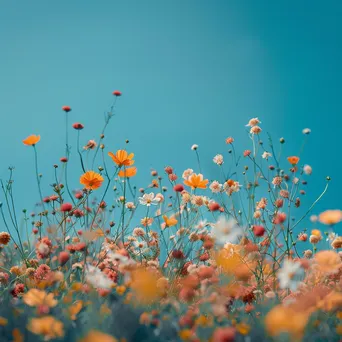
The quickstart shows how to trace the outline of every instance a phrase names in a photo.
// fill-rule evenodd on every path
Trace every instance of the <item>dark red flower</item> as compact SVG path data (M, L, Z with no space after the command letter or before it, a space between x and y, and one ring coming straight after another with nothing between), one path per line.
M180 192L184 191L184 186L181 184L176 184L173 189L175 190L173 191Z
M118 90L114 90L116 91L113 91L112 95L113 93L113 95L118 97L122 95L122 93Z
M255 236L259 237L263 236L265 232L265 228L263 226L259 225L254 225L253 227L253 231Z
M71 111L71 107L69 106L62 106L62 110L66 112L70 112Z
M60 160L61 162L66 163L68 160L68 158L66 157L61 157Z
M84 125L78 122L76 123L75 123L71 126L75 129L78 130L82 130L84 127Z

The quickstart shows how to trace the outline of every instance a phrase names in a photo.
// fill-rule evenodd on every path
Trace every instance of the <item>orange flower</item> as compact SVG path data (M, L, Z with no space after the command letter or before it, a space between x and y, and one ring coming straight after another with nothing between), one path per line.
M342 264L339 254L331 250L323 250L325 251L320 251L315 254L315 259L317 266L318 271L329 274L337 273L340 268Z
M125 170L120 170L118 174L119 177L123 177L128 178L135 176L137 172L137 168L135 167L131 167L127 168L123 169Z
M207 184L209 183L208 179L203 180L203 176L202 174L198 174L194 173L190 175L188 179L184 180L184 184L191 187L193 189L198 188L205 189Z
M78 341L81 342L117 342L118 340L110 335L106 334L96 330L90 330L88 334L83 338L80 340Z
M130 166L134 164L134 159L133 161L134 154L132 153L128 154L125 150L118 150L115 155L111 152L108 153L108 154L112 159L119 167L126 166Z
M291 156L286 159L288 160L290 164L294 165L298 164L298 163L300 159L299 157L295 156Z
M44 291L38 289L32 288L34 289L30 289L27 293L23 295L23 301L28 305L32 307L37 307L42 305L46 306L51 307L51 308L56 306L58 302L57 301L54 297L53 293L48 294Z
M274 337L278 336L282 333L288 333L293 340L301 340L309 317L308 313L295 310L293 308L281 305L277 305L270 310L266 316L265 320L266 330L268 334Z
M341 220L342 222L342 211L340 210L327 210L319 215L319 221L324 224L329 225L333 225L339 223Z
M40 141L40 135L31 135L29 136L25 139L23 141L24 144L29 146L33 146Z
M91 190L97 189L101 186L104 179L103 178L101 175L93 171L87 171L87 172L83 174L80 178L80 182L86 189Z
M48 340L56 338L63 337L64 336L63 323L60 321L51 316L44 316L46 317L38 318L32 318L27 328L30 331L35 334L44 336L44 340Z
M171 227L177 224L178 222L178 220L174 217L173 216L169 218L165 215L163 215L163 218L165 222L165 227Z

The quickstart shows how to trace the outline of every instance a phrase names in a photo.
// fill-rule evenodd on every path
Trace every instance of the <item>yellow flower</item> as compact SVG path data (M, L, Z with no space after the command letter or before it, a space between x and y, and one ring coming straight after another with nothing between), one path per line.
M116 291L119 295L123 295L125 293L126 289L126 287L124 286L118 286L116 287Z
M27 293L23 295L23 301L28 305L34 307L45 305L49 307L54 307L56 306L58 302L54 299L54 295L51 293L48 294L44 291L33 288L34 289L30 289Z
M319 221L324 224L327 225L333 225L338 223L342 221L342 211L340 210L327 210L319 215Z
M118 342L118 340L110 335L104 333L96 330L90 330L88 334L83 338L80 340L78 341L81 342Z
M97 189L101 186L104 179L100 174L93 171L87 171L87 172L83 174L80 178L80 182L85 188L89 190L93 190Z
M119 167L126 166L130 166L134 164L134 159L133 161L134 154L132 153L128 154L125 150L118 150L115 154L115 155L111 152L108 153L108 154L112 159Z
M159 293L157 285L158 277L156 273L143 269L137 269L132 272L132 282L130 286L136 298L140 303L147 304L157 301L159 298Z
M51 316L44 316L46 317L39 318L35 318L31 319L31 320L27 327L28 330L37 335L43 335L45 340L48 340L56 338L60 338L64 336L64 330L63 323L60 321Z
M71 320L76 320L77 316L77 315L82 309L84 305L82 300L78 300L80 301L77 301L72 305L68 309Z
M40 135L31 135L29 136L25 139L23 141L24 144L29 146L33 146L40 141Z
M184 184L191 187L193 189L197 188L206 189L206 185L209 183L208 179L203 180L203 176L202 174L198 174L194 173L190 175L188 179L184 180Z
M170 227L175 226L178 222L178 220L173 216L169 218L165 215L163 215L163 218L165 222L165 227Z
M8 320L5 318L0 316L0 326L6 326L8 324Z
M188 329L184 329L179 331L179 336L181 339L185 341L190 340L193 335L193 334L192 330Z
M239 323L236 326L237 331L242 335L248 335L250 331L250 326L247 324L243 322Z

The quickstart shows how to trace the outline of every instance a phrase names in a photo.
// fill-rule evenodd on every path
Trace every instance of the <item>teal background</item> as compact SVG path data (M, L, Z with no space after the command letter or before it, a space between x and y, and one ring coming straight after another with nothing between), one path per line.
M150 181L150 168L160 169L170 164L180 173L187 167L197 168L196 155L189 149L193 143L198 144L205 177L212 179L218 178L220 172L211 160L216 153L223 153L228 161L225 137L234 136L238 154L251 146L244 126L252 116L260 118L264 132L270 132L276 142L282 135L286 140L284 156L298 154L303 140L302 129L308 127L313 129L301 159L314 168L302 206L308 206L324 188L326 175L333 177L328 193L315 212L326 209L341 208L341 161L340 156L342 49L342 1L209 1L195 0L156 1L84 1L6 1L0 0L0 116L1 120L0 177L6 179L8 165L15 165L15 194L18 208L31 208L38 198L35 182L33 151L22 144L22 139L31 134L41 134L41 142L37 145L43 177L43 192L48 195L52 193L48 186L53 182L53 165L65 154L63 105L71 105L70 123L79 121L85 125L81 140L84 145L88 139L97 139L103 124L103 114L113 100L111 93L116 88L124 94L118 101L116 115L107 132L105 143L111 151L126 147L136 154L136 162L139 172L133 183L145 187ZM69 178L77 188L81 169L74 167ZM75 153L76 132L70 130L70 141ZM125 139L131 140L127 147Z

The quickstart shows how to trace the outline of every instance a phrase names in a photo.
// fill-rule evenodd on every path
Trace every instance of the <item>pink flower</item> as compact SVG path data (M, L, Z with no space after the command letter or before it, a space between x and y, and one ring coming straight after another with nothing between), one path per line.
M176 184L173 189L174 189L174 191L178 192L182 192L184 190L184 186L181 184Z
M64 212L68 212L72 210L73 205L70 203L63 203L60 208L61 211Z

